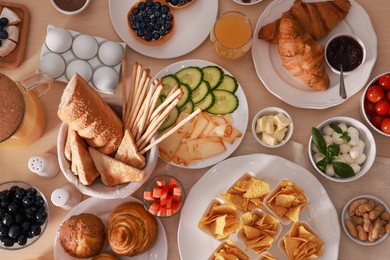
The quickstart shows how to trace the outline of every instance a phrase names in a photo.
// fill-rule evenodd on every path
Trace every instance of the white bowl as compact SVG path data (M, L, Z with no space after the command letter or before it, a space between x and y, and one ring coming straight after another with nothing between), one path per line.
M360 165L361 167L360 171L356 173L353 177L346 178L342 178L330 176L323 172L316 166L316 162L314 156L312 136L310 136L308 147L309 157L311 162L314 167L321 175L330 180L338 182L348 182L356 180L360 178L367 173L373 164L375 159L376 153L376 144L374 138L372 134L369 130L364 124L357 120L349 117L334 117L321 122L316 128L321 131L323 127L332 123L344 123L348 126L352 126L356 128L359 132L359 136L360 140L364 141L365 145L364 152L366 156L366 159L364 163Z
M336 35L335 35L328 40L325 46L324 58L325 58L326 63L328 66L334 73L339 74L340 74L340 68L336 68L332 66L328 60L327 53L328 48L330 43L335 39L341 37L348 37L356 41L361 46L363 53L362 60L360 64L354 69L349 71L345 71L345 67L343 73L345 75L351 74L359 69L364 64L366 57L366 51L365 47L363 43L356 35L349 33L341 33Z
M69 15L75 15L81 13L87 8L91 1L92 0L86 0L85 4L80 8L76 10L72 11L68 11L63 9L59 6L57 4L55 1L56 0L50 0L51 4L55 7L55 9L64 14Z
M241 0L232 0L236 3L242 5L253 5L261 2L264 0L252 0L248 3L246 3Z
M59 132L57 142L57 152L59 164L62 172L68 181L74 185L84 194L90 196L97 198L106 199L124 198L130 195L140 188L149 178L153 171L157 163L158 157L158 147L155 146L145 154L146 166L142 169L145 173L143 180L136 182L132 182L111 187L106 186L99 180L94 181L91 185L87 186L80 183L77 177L71 172L71 165L64 155L64 150L68 128L67 124L62 123ZM104 100L112 107L114 111L120 114L122 107L121 99L117 97L105 97Z
M371 129L373 129L375 132L387 137L390 137L390 134L387 134L385 133L380 129L374 126L370 120L371 116L366 113L365 110L364 105L366 98L367 91L370 86L374 85L378 85L377 82L380 77L390 73L390 72L385 72L377 76L368 83L363 92L361 97L360 106L360 112L362 117L367 125L369 125Z
M390 212L390 209L385 202L378 198L374 196L370 195L360 195L353 198L346 203L342 211L341 218L342 227L349 238L355 242L361 245L368 246L372 246L380 243L386 239L388 237L389 233L385 232L385 233L382 237L378 239L373 242L367 241L363 241L358 238L355 238L351 236L345 224L346 219L347 220L351 218L350 217L348 211L349 205L355 200L364 198L366 199L373 200L377 203L380 203L384 205L385 209L386 212Z
M252 132L256 140L262 145L269 148L277 148L282 146L289 141L293 133L294 126L292 120L291 116L284 110L280 108L276 107L268 107L259 111L254 117L252 121ZM285 135L284 139L279 143L273 146L265 143L261 140L261 135L258 133L256 133L256 127L257 119L263 117L261 116L275 115L279 113L281 113L291 120L291 122Z

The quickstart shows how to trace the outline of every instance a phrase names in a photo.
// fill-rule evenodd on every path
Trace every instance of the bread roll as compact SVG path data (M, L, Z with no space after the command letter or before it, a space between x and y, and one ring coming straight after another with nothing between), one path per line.
M109 216L107 226L107 239L111 248L116 255L123 256L133 256L141 254L150 249L154 244L157 238L158 232L158 228L156 219L152 215L147 212L142 204L135 202L127 202L116 207Z
M92 257L100 253L103 247L106 235L105 234L105 227L101 219L94 214L86 213L81 214L72 216L63 223L60 229L59 240L60 238L60 243L66 252L70 254L71 256L79 258L87 258Z
M118 256L117 258L115 255L108 253L101 253L97 255L92 258L92 260L118 260Z
M90 145L97 148L102 152L106 154L113 154L119 146L123 136L123 126L121 120L105 101L102 98L81 76L76 73L71 79L67 85L61 98L61 101L57 113L60 119L81 136Z

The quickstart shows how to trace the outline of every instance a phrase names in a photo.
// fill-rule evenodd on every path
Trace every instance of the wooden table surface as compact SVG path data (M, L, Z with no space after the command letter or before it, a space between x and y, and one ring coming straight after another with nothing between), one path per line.
M139 54L130 48L126 48L127 71L131 72L132 64L137 61L150 68L152 75L174 62L186 59L204 59L218 64L233 74L241 84L247 96L249 108L249 123L257 111L268 106L279 106L288 111L294 120L295 129L291 141L286 147L277 149L267 149L255 144L249 125L243 143L232 156L256 153L266 153L284 157L308 169L324 185L339 215L345 203L354 196L364 194L376 195L390 205L390 138L374 133L377 147L377 157L373 168L366 176L354 182L343 184L332 182L318 175L308 161L307 148L311 127L330 117L337 116L348 116L363 121L358 111L362 90L342 104L331 108L321 110L296 108L285 103L270 93L257 77L250 52L239 60L231 61L221 58L215 53L209 40L207 38L199 47L184 56L172 59L156 59ZM17 81L34 73L39 65L41 47L45 39L47 27L49 24L116 41L121 41L111 23L107 0L93 1L84 13L73 16L67 16L56 11L49 1L14 0L13 2L24 4L30 12L30 23L24 61L21 66L15 69L0 68L0 72L5 74ZM61 173L49 180L40 178L28 170L27 162L30 157L48 152L56 153L56 138L61 123L56 114L64 83L56 82L54 86L41 100L45 108L48 120L45 131L38 141L27 148L17 151L0 151L0 182L15 179L25 180L38 186L48 198L55 189L68 182ZM378 39L378 57L372 72L370 79L383 72L390 70L390 32L387 23L390 7L387 0L374 0L370 1L356 0L369 14ZM0 259L54 259L53 245L56 232L61 222L68 212L50 203L50 217L47 229L40 240L27 249L18 251L0 251ZM377 246L366 247L355 244L341 231L339 259L389 259L390 251L390 239ZM271 0L265 0L256 5L248 6L239 5L230 0L219 0L219 14L231 10L238 10L246 14L254 25ZM176 176L184 183L185 188L188 192L196 182L208 169L194 170L181 170L159 161L158 166L159 171L167 171ZM180 259L177 242L177 228L181 216L178 215L172 218L162 220L168 238L168 259ZM114 95L121 95L120 85ZM139 190L133 196L140 198ZM126 77L129 83L130 72ZM201 1L217 1L215 0L197 0Z

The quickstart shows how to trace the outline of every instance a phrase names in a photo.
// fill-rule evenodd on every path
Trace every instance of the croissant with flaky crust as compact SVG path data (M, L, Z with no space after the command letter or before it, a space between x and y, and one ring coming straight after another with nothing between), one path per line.
M109 215L107 226L107 239L112 250L116 255L123 256L133 256L141 254L151 248L154 244L157 238L158 232L158 228L156 219L152 215L147 212L142 204L135 202L127 202L116 207Z
M319 90L326 90L329 86L330 81L325 69L324 52L324 47L318 42L312 39L312 37L307 33L305 31L295 16L289 12L285 12L282 16L279 28L279 43L278 50L284 67L294 75L306 83L311 88Z
M307 33L315 40L319 40L323 38L341 21L345 18L349 11L351 4L348 0L337 0L322 2L304 2L301 0L296 0L288 12L294 15ZM281 20L280 18L275 21L265 25L259 30L258 37L260 39L277 44L279 36L279 28Z

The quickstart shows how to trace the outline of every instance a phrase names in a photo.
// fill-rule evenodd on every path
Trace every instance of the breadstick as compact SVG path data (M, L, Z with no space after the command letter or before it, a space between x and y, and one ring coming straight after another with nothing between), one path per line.
M126 63L125 54L122 59L122 71L121 75L122 87L122 121L123 125L125 125L126 115L126 104L127 106L126 97Z
M143 154L145 153L153 147L158 144L166 138L175 132L186 123L189 121L202 111L199 107L197 110L196 110L187 117L181 121L176 125L152 143L150 144L146 147L141 150L140 153Z
M141 80L140 83L138 94L136 97L137 98L136 100L138 101L134 101L136 104L134 111L130 120L130 122L129 129L133 129L138 114L145 99L147 89L151 78L148 74L150 73L146 72L145 71L145 75L143 75ZM145 78L143 77L146 76Z
M128 119L130 116L131 109L134 92L135 82L136 74L138 66L138 64L136 61L133 66L133 68L131 80L129 91L127 99L127 104L128 104L126 109L125 118L126 123L124 123L124 124L125 130L128 123Z
M144 129L144 127L146 123L148 112L149 111L153 94L156 88L157 87L153 84L152 84L141 107L141 108L136 118L136 122L133 126L134 131L136 135L133 136L135 136L135 140L139 139Z
M137 70L137 74L135 83L134 94L133 96L131 110L129 116L129 121L127 125L127 129L131 129L134 123L137 112L138 114L139 107L139 103L142 93L143 86L145 82L145 81L149 76L149 71L148 69L146 70L142 70L142 72Z
M174 92L164 100L164 102L157 107L153 112L150 120L154 120L154 119L161 111L162 110L179 95L182 94L182 90L180 89L178 89Z

